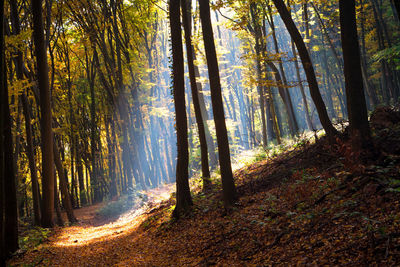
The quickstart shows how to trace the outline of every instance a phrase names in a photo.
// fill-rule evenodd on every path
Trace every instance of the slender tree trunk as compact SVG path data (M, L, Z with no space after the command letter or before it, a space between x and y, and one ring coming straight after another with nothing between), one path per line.
M60 203L58 191L57 186L56 176L57 178L55 171L53 176L55 180L54 183L54 205L56 213L56 221L57 225L61 227L64 226L64 222L62 217Z
M267 137L266 120L264 92L264 88L262 78L262 66L261 62L262 58L262 46L261 41L263 37L259 19L257 12L257 5L253 2L250 7L250 11L252 19L252 23L254 28L254 32L256 57L257 86L258 98L260 107L261 115L260 113L262 125L262 145L265 150L267 146Z
M237 198L235 186L232 172L228 138L224 114L218 64L211 21L210 14L209 0L199 0L200 10L200 15L202 26L204 43L205 47L210 84L212 104L218 144L219 158L222 182L224 203L226 208L232 206Z
M300 90L303 102L305 115L306 119L307 127L308 125L309 130L315 130L313 125L312 122L309 111L309 107L308 103L303 84L300 73L300 70L297 58L297 54L294 42L291 39L292 47L292 52L295 59L294 60L295 67L296 71L296 76L299 83Z
M97 152L98 148L97 143L97 135L96 110L96 99L94 87L95 72L93 66L93 62L90 63L88 56L86 56L87 68L87 77L89 81L90 93L91 102L90 103L90 122L91 128L90 135L90 139L91 145L90 143L91 158L92 166L90 184L92 193L92 200L94 204L100 202L100 188L98 179L99 175L98 167ZM95 56L97 56L95 49L96 49L94 46L93 48Z
M33 202L34 214L34 219L35 225L40 225L40 220L41 216L40 211L39 188L37 173L36 164L34 156L33 143L32 133L31 120L30 112L28 104L28 100L25 94L22 97L23 108L25 119L25 125L27 149L27 155L29 163L31 177L32 189Z
M54 142L53 148L55 164L57 169L60 185L62 198L62 202L67 214L68 219L71 224L77 222L77 218L76 220L73 210L73 208L71 202L71 197L68 190L67 185L67 180L65 176L65 173L63 165L60 156L60 152L58 148L58 146L56 142Z
M295 43L301 59L306 75L309 85L310 93L315 105L322 125L328 137L332 141L334 141L334 137L337 133L337 130L333 126L330 120L324 103L321 95L319 89L316 77L312 63L308 52L304 42L296 26L293 21L289 12L286 6L282 0L273 0L274 3L292 38Z
M272 127L275 133L275 136L277 140L277 143L280 144L282 143L281 138L281 134L278 123L278 119L275 107L275 100L274 100L271 87L268 87L267 89L268 97L267 99L269 108L270 110L272 122Z
M34 211L34 221L36 225L40 225L40 207L38 194L39 194L37 174L36 165L34 158L33 150L32 133L30 113L25 92L20 97L20 99L22 104L25 121L25 125L27 148L27 156L29 161L29 165L31 173L32 191ZM19 21L17 2L15 1L10 1L11 17L13 32L14 36L20 34L20 19ZM19 49L16 53L15 63L17 79L22 81L23 77L23 54ZM17 154L19 149L16 149L15 154ZM14 162L17 163L17 157Z
M199 82L200 74L199 69L197 65L195 65L194 68L196 78L196 82L198 90L199 102L203 120L204 122L205 134L208 147L208 151L210 160L210 168L213 169L217 166L218 162L217 156L215 150L215 146L213 137L211 135L207 122L209 118L208 115L205 102L204 97L202 90L202 85L200 81ZM193 51L193 61L197 60L195 51L194 53Z
M5 252L5 243L3 227L4 225L4 174L4 167L5 169L4 160L4 145L0 137L0 266L5 266L6 257ZM0 109L0 131L2 131L3 127L3 111L1 107ZM4 9L4 2L5 1L1 0L2 3L0 3L3 7ZM0 88L3 89L2 87L0 84ZM0 37L1 40L3 38L1 37Z
M0 77L0 138L1 145L0 168L0 180L2 191L1 192L2 204L0 216L2 227L0 231L2 231L1 247L0 263L18 249L18 219L15 168L13 158L13 149L11 128L12 128L8 98L7 76L5 55L4 34L4 0L0 1L0 2L0 16L1 20L0 25Z
M113 198L117 196L118 194L116 178L115 170L116 166L115 161L115 153L113 144L111 138L109 129L110 125L109 119L105 118L106 126L105 124L106 130L106 137L108 148L108 160L109 176L111 180L110 193L110 197Z
M369 77L367 65L367 55L365 37L365 18L364 5L364 1L360 1L360 18L361 30L360 29L361 37L361 65L363 78L367 93L369 98L370 106L371 109L375 107L378 103L378 99L376 94L376 90L373 84L369 81Z
M361 148L366 149L370 148L371 137L364 93L360 60L359 46L357 32L355 5L355 0L339 0L340 19L342 47L343 51L347 102L349 121L351 133L352 143L355 148Z
M173 213L174 217L178 218L183 214L188 212L193 204L192 201L188 180L188 166L189 160L188 145L187 120L185 100L184 71L184 64L182 39L180 13L180 0L170 0L169 9L171 35L173 62L173 83L174 101L176 117L177 147L178 153L176 175L176 206Z
M52 119L51 102L51 93L49 89L49 83L47 57L45 42L44 38L42 10L42 0L32 0L32 7L34 31L33 32L35 48L35 52L37 63L37 80L40 93L41 123L41 134L42 138L41 142L42 148L42 193L43 197L42 202L42 227L53 227L54 195L54 170L53 147Z
M210 174L208 160L208 153L207 144L204 126L204 122L201 111L196 80L195 72L195 68L193 60L193 55L194 51L191 39L191 25L190 21L191 17L191 5L190 0L181 0L182 17L184 29L187 55L187 59L189 72L190 83L195 114L198 130L200 143L201 157L202 174L203 182L203 190L208 190L211 185L210 178Z
M393 95L393 86L391 82L391 78L390 78L388 65L385 59L382 59L381 62L382 76L381 80L382 80L381 88L383 99L386 105L389 105L390 101L390 99ZM375 6L373 0L372 2L372 8L374 16L374 18L376 26L376 32L378 40L378 50L382 50L386 48L385 44L385 40L384 40L382 27L378 16L378 12Z
M394 5L397 15L397 17L399 20L400 22L400 2L397 0L391 0L391 4Z
M280 92L281 90L282 99L283 101L288 114L288 118L289 126L292 136L298 134L299 128L298 130L298 125L295 114L289 90L289 88L285 73L283 64L281 58L278 63L281 75L284 88L278 88ZM269 5L270 24L272 32L273 41L274 43L275 53L279 54L281 52L280 51L277 39L274 20L272 14L272 10ZM264 30L265 32L265 26L264 28L263 26Z
M81 149L79 145L79 141L77 137L76 139L75 146L76 146L75 151L76 166L78 175L79 187L79 192L80 204L81 206L85 206L88 203L86 195L84 180L83 168L82 163L81 153Z

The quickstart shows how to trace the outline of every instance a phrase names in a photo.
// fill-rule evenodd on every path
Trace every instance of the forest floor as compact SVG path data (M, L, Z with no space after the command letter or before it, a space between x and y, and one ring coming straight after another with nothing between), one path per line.
M172 197L151 207L116 221L100 221L94 215L99 206L77 210L77 216L81 221L79 225L55 229L44 243L11 260L10 265L112 266L205 266L212 265L227 266L303 265L400 266L400 114L386 109L381 109L372 116L371 121L374 131L374 144L382 152L378 157L359 162L365 155L353 153L344 133L333 147L323 138L313 144L304 141L282 153L242 168L235 172L235 180L240 198L233 209L226 213L223 207L220 182L216 179L214 189L207 193L197 192L194 196L193 212L177 221L170 218L175 203ZM166 189L162 192L166 198L170 189Z

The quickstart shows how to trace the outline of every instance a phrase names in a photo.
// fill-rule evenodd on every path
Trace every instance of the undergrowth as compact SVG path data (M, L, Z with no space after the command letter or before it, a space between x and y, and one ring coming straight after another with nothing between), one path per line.
M24 233L23 237L19 238L19 244L20 250L25 251L36 247L43 243L48 237L51 231L50 229L38 227L34 227L30 229L29 229Z

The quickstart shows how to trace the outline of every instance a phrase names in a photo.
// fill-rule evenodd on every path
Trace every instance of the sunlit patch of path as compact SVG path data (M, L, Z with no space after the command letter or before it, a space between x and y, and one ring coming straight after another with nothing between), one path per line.
M130 234L134 230L136 229L145 218L144 214L149 208L149 206L155 206L163 201L168 199L175 188L175 185L171 184L144 192L148 197L149 201L145 205L138 209L132 210L120 216L117 220L98 226L93 226L96 219L94 211L90 214L86 214L85 218L78 218L82 221L79 225L63 228L58 234L54 240L52 245L59 247L74 247L88 245L106 240L109 241L116 238Z

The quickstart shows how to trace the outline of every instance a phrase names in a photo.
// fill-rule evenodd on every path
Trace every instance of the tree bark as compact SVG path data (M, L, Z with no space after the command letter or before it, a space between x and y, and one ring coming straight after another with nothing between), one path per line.
M348 112L352 143L354 148L361 148L365 149L370 148L371 136L368 119L367 110L363 86L362 74L357 30L355 8L355 0L339 0L341 34L342 46L344 61L344 72L345 76L346 92Z
M36 164L34 156L32 132L30 112L28 102L26 95L23 95L22 98L23 110L25 118L25 125L27 149L27 155L29 163L31 177L32 189L33 202L34 214L34 219L35 225L40 225L41 214L40 213L39 187L37 173Z
M67 185L67 180L65 176L65 173L63 165L60 156L60 152L58 148L58 146L56 142L54 142L53 148L55 164L57 169L60 185L62 198L62 202L67 214L68 220L71 224L77 222L77 220L74 214L72 205L71 201L71 197L68 190Z
M42 193L43 197L42 202L42 214L41 223L43 227L53 227L54 195L54 169L53 146L52 120L51 101L51 93L49 89L49 82L47 58L43 27L42 6L42 0L32 0L33 25L34 29L33 33L35 48L35 53L37 61L37 80L40 93L41 122L41 134L42 138L41 142L42 150Z
M32 137L32 132L31 119L29 105L25 92L20 97L22 104L23 111L25 119L26 142L27 146L26 149L29 165L31 175L32 191L34 214L34 221L35 225L40 225L40 209L39 192L39 188L37 174L36 163L34 157L34 153ZM11 17L13 32L14 36L20 34L20 22L18 12L17 1L10 1ZM15 62L17 79L22 81L23 77L23 56L22 51L18 50L16 54Z
M190 0L181 0L182 17L184 30L186 48L187 54L187 58L189 73L190 83L195 114L198 130L200 143L201 157L202 176L203 182L203 190L209 190L211 185L208 157L208 151L206 137L205 133L204 122L201 111L199 99L195 73L195 68L193 60L193 55L194 51L191 39L191 25L190 21L191 5Z
M397 0L391 0L391 4L394 5L397 15L398 20L400 21L400 2Z
M305 115L306 119L307 126L309 129L310 130L314 130L314 125L313 127L312 121L310 116L309 107L308 103L303 84L300 73L300 70L297 58L297 54L294 42L291 39L292 48L292 52L295 59L294 58L294 63L296 71L296 76L299 83L300 90L303 102Z
M237 198L236 194L236 190L233 178L230 156L229 145L223 107L221 87L217 57L216 53L213 33L210 14L209 0L199 0L200 10L200 17L202 26L204 43L206 54L209 77L210 83L212 104L218 145L220 167L221 173L223 192L224 203L226 208L232 206Z
M18 216L17 205L15 168L13 158L13 154L12 135L11 130L12 126L8 99L7 75L5 55L4 28L4 0L0 1L0 16L1 20L0 25L0 80L0 138L1 148L0 152L1 166L0 181L2 190L1 195L2 201L2 207L0 215L2 236L0 249L1 247L0 263L8 257L18 249Z
M280 87L278 88L287 111L288 117L289 126L292 136L297 135L299 130L298 124L292 102L288 84L285 73L283 64L281 58L278 63L284 88ZM268 9L270 18L270 25L272 33L273 41L276 55L280 53L279 45L278 44L275 25L270 5ZM263 27L263 28L265 32L265 27Z
M173 89L176 118L177 146L178 155L177 156L176 181L176 206L173 212L174 217L178 218L183 214L188 212L193 204L190 192L188 178L188 166L189 162L188 143L188 132L185 98L184 73L184 64L180 13L180 0L170 0L169 9L171 35L173 62Z
M54 183L54 203L56 214L56 221L57 225L61 227L64 226L64 222L61 213L61 211L59 197L57 186L56 175L55 171L53 176L55 180Z
M257 83L257 88L259 104L260 105L262 128L262 144L264 149L266 149L268 144L267 143L267 132L266 121L265 104L264 87L262 84L262 66L261 62L262 56L262 41L261 41L263 37L259 19L257 11L257 7L255 3L250 4L250 12L252 19L253 27L254 31L253 32L255 40L256 61Z
M274 3L290 35L295 43L301 59L306 75L309 85L310 93L315 105L322 125L329 139L333 142L337 132L337 131L333 126L330 120L324 103L321 95L319 89L314 69L308 52L304 42L296 26L293 21L289 12L286 6L282 0L273 0Z

